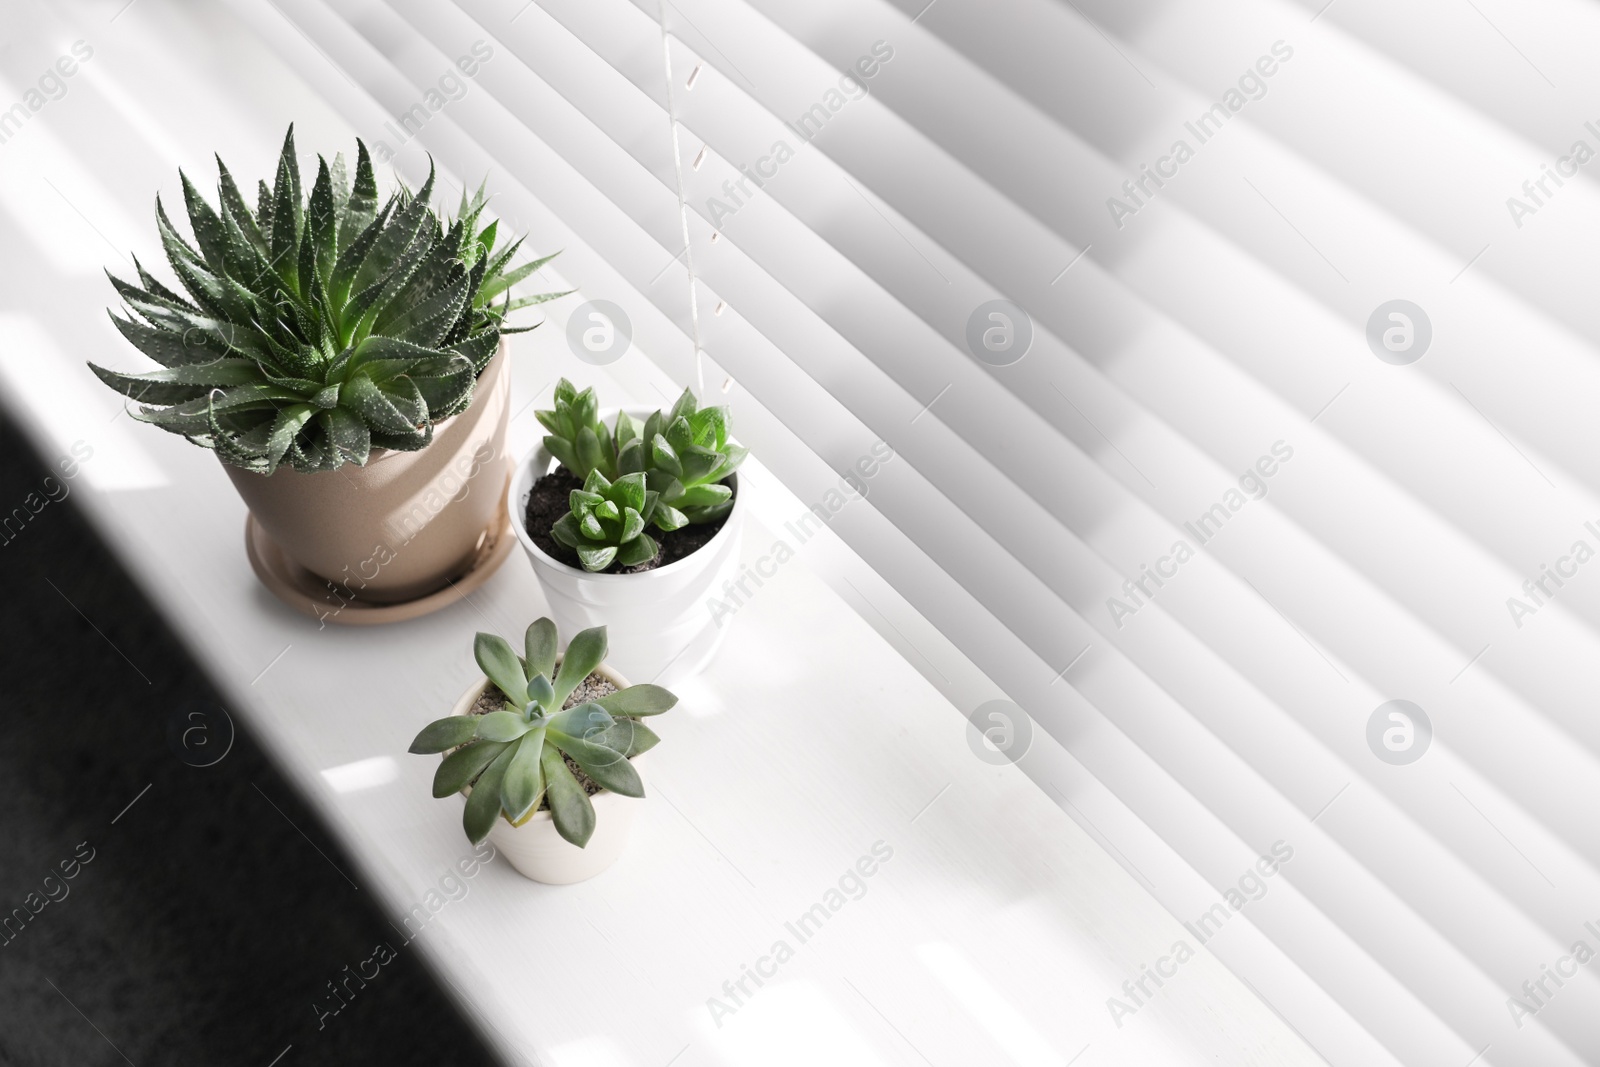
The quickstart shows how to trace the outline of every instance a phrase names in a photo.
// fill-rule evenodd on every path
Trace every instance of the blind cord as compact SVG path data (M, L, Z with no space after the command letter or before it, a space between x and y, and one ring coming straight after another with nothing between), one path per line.
M690 235L680 139L680 124L677 119L674 84L666 11L669 0L659 0L658 8L662 39L662 52L667 98L667 112L671 134L672 148L682 236L685 246L683 254L688 275L689 303L697 396L705 398L704 368L693 252Z

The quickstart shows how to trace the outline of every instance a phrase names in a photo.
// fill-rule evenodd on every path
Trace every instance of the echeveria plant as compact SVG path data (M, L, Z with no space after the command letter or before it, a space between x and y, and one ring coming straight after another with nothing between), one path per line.
M722 483L745 461L747 450L729 440L726 407L701 407L687 388L669 412L655 411L641 423L620 410L611 429L599 417L592 387L579 392L563 377L556 386L554 410L535 413L550 434L543 439L547 450L571 473L585 482L582 490L571 493L570 511L551 528L552 538L576 550L585 569L600 572L613 565L630 567L654 558L660 546L642 529L649 525L663 532L722 519L732 507L733 487Z
M213 449L227 463L269 475L285 462L300 471L332 470L347 462L364 465L372 448L418 451L431 441L434 425L469 406L477 379L494 355L509 312L566 294L555 293L512 299L508 290L552 258L510 267L521 240L498 248L498 222L478 227L487 202L482 189L462 199L456 217L447 222L430 207L434 175L414 194L403 187L380 204L369 152L360 141L353 184L341 155L330 165L322 158L309 195L302 188L291 127L283 145L273 186L260 182L254 211L219 158L219 203L213 208L181 174L194 245L179 235L157 200L157 224L166 256L187 297L163 285L136 262L141 287L110 278L132 314L112 319L123 336L163 369L132 375L90 365L102 381L141 405L133 416Z
M473 845L484 840L499 815L518 826L546 801L558 833L570 843L583 848L594 831L595 812L586 792L566 763L567 756L598 786L632 798L644 796L641 780L629 760L654 746L660 739L638 719L668 711L678 699L664 688L650 684L634 685L568 708L569 699L606 656L606 627L584 630L574 638L557 668L558 635L553 621L542 617L527 628L522 657L501 637L478 632L473 646L477 663L504 701L504 707L481 715L450 716L424 727L410 746L411 753L448 753L434 776L433 796L443 798L470 786L463 826Z

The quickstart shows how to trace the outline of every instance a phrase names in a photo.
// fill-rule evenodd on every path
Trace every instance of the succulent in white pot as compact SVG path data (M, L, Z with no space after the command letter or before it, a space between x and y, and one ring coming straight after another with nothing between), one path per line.
M558 630L549 618L540 618L528 627L520 657L502 637L478 632L474 644L475 658L485 677L467 690L448 716L426 726L410 745L411 753L445 754L433 780L433 795L439 799L459 792L467 796L462 826L474 846L487 838L525 877L548 884L571 884L594 876L613 864L625 845L644 788L636 760L660 741L641 720L672 709L678 698L657 684L632 685L603 664L608 644L605 626L577 633L564 655L558 653Z
M638 407L600 413L592 388L579 391L563 378L556 387L554 410L536 412L549 435L518 464L511 485L512 522L561 630L568 632L604 623L621 651L616 664L631 676L672 684L703 669L726 636L726 628L708 607L737 576L744 510L736 472L748 452L729 438L726 408L701 407L688 389L666 413Z

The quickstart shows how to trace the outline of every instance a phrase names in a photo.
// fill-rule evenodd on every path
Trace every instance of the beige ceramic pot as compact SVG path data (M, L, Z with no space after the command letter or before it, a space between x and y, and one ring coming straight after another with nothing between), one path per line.
M477 383L473 401L466 412L437 424L432 444L416 453L375 449L364 467L347 464L333 471L303 473L284 466L269 476L223 465L260 527L290 559L313 574L341 587L359 601L394 604L431 594L468 569L486 539L497 535L508 470L505 447L510 388L505 340Z
M589 798L596 815L595 831L582 849L560 837L549 810L534 810L513 826L503 811L498 815L487 839L524 877L546 884L561 885L577 883L598 875L618 860L628 840L635 816L646 798L626 797L603 789ZM451 715L468 715L489 682L480 679L457 701ZM595 671L622 690L630 684L603 663ZM637 771L647 753L630 760ZM470 794L470 787L461 791L464 797Z

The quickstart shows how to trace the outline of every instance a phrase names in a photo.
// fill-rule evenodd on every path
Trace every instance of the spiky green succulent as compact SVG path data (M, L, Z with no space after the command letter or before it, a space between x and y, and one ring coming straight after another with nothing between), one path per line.
M622 476L614 482L608 481L598 468L590 471L582 489L573 490L569 496L569 511L552 526L551 535L557 541L575 550L584 569L591 572L603 572L614 564L619 567L637 566L655 559L660 549L658 542L645 531L659 505L659 494L646 488L646 477L642 471Z
M629 760L654 746L660 739L638 719L666 712L678 698L662 687L649 684L634 685L568 708L573 693L603 660L608 645L605 626L581 631L572 641L557 670L558 633L552 621L542 617L527 628L522 657L502 637L478 632L474 646L476 662L506 702L503 708L480 715L451 716L431 723L419 733L409 749L414 753L447 753L434 777L433 794L438 799L471 787L462 823L470 841L476 845L488 835L498 815L519 826L546 801L558 833L574 845L585 847L597 822L592 803L564 759L569 756L595 784L630 798L644 796L642 782Z
M273 187L262 180L253 212L219 157L219 206L209 205L185 175L181 176L194 245L178 234L157 198L157 225L166 256L186 296L166 287L136 262L141 287L110 278L132 314L111 317L122 335L163 369L130 375L89 364L101 380L139 404L133 416L215 450L222 461L268 475L285 463L300 471L332 470L346 463L364 464L373 448L414 451L430 443L435 424L469 407L477 380L495 354L509 312L566 294L552 293L512 299L508 290L553 257L510 267L521 240L498 249L498 222L478 227L487 202L481 186L447 222L430 207L435 174L415 194L402 187L380 205L372 163L361 141L352 185L342 156L321 160L310 194L303 192L291 125L284 142Z

